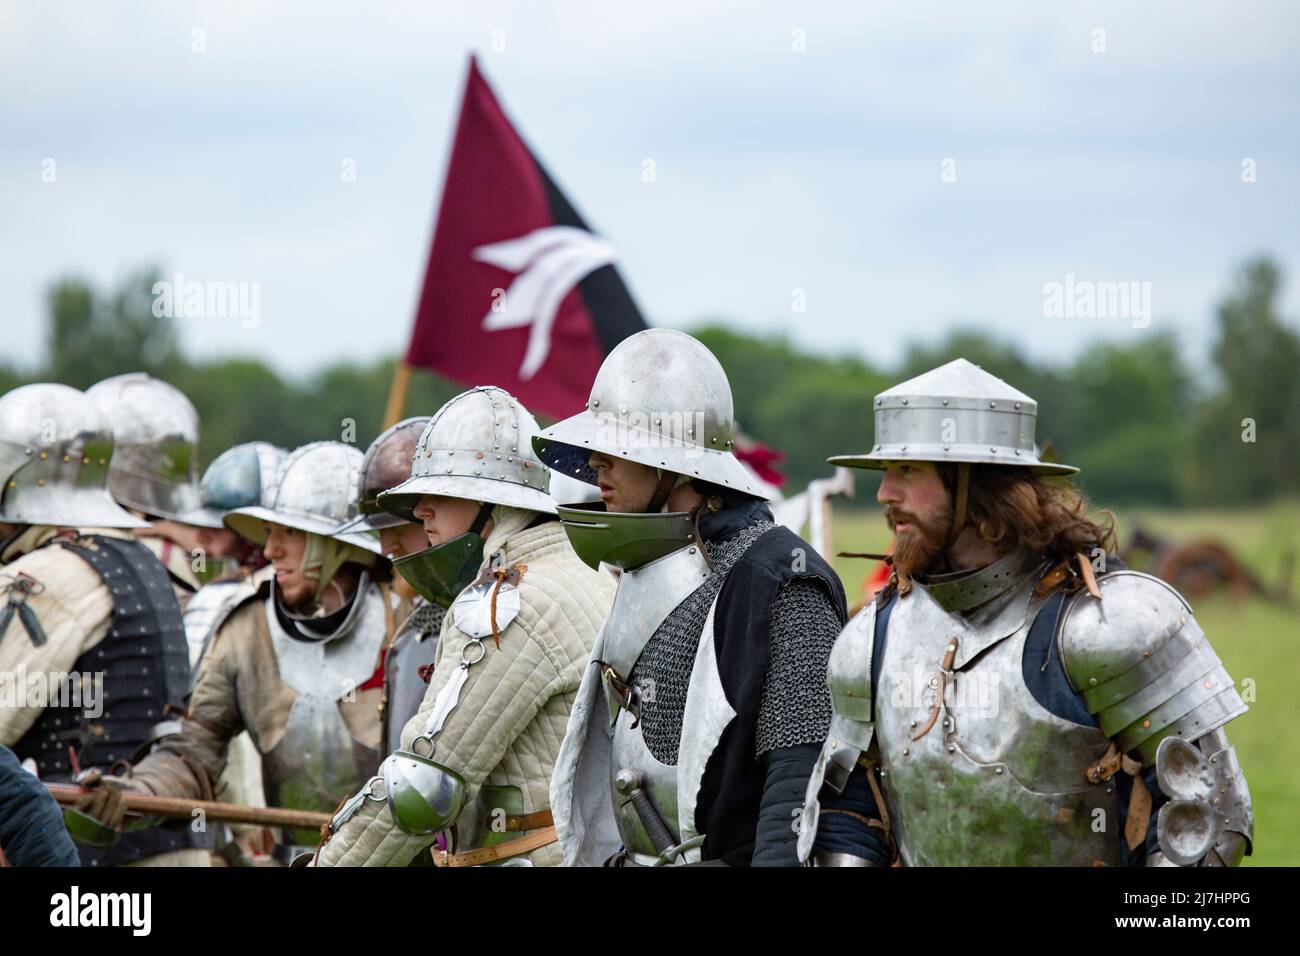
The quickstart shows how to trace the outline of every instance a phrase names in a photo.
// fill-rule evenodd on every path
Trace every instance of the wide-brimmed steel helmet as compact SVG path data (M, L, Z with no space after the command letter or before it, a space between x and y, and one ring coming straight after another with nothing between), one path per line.
M515 398L501 388L480 385L451 399L431 418L416 446L409 479L378 496L379 506L408 522L417 521L413 513L422 495L439 495L554 514L556 505L548 494L549 471L534 455L531 442L538 430L534 417Z
M732 392L723 367L703 344L681 331L650 328L628 337L609 353L596 376L585 410L544 430L533 442L538 458L558 472L593 485L598 480L588 461L594 451L629 460L660 470L700 479L766 500L765 490L733 454L735 430Z
M103 380L85 391L108 419L116 442L109 468L108 489L118 503L149 515L176 520L199 505L199 493L196 457L199 434L199 416L190 400L176 387L144 373L128 373Z
M288 454L276 475L273 492L268 503L236 509L225 516L224 524L241 537L263 546L268 538L265 521L339 540L377 554L382 553L378 537L367 531L347 531L342 527L355 517L355 490L363 455L358 449L340 442L324 441L302 446Z
M431 418L427 416L407 418L388 428L375 439L366 451L359 475L356 493L358 513L346 530L365 530L376 531L401 525L410 522L383 509L378 503L378 496L404 482L411 474L416 447Z
M185 523L202 527L224 528L224 515L236 509L267 504L274 489L276 473L287 455L287 451L271 444L259 441L236 445L219 455L207 468L200 484L200 507L183 514L178 518Z
M116 504L106 487L114 443L112 430L104 414L85 393L62 384L44 383L21 386L0 397L0 520L11 523L76 527L142 528L149 526Z
M889 461L917 461L1020 466L1045 476L1074 474L1076 466L1040 461L1035 445L1036 401L962 357L877 394L874 403L875 442L868 453L833 456L827 460L834 465L883 470Z

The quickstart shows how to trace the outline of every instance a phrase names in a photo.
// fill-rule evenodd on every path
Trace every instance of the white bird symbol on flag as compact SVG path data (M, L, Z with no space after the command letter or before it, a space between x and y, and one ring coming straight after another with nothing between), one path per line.
M477 247L471 254L474 259L516 273L508 289L496 299L480 324L485 331L531 326L527 347L518 375L521 380L530 380L546 361L550 351L552 330L560 304L571 289L593 271L616 260L616 253L611 244L585 230L570 226L552 226L536 230L523 236Z

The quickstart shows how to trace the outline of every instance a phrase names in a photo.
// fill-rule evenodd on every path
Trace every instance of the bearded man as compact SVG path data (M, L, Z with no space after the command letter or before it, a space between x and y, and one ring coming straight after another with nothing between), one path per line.
M960 358L875 397L876 443L869 453L829 459L834 463L884 471L878 496L896 538L891 582L840 634L828 667L835 717L809 785L800 828L800 859L821 865L1094 865L1235 865L1249 852L1254 822L1245 778L1222 728L1247 708L1181 595L1159 579L1122 568L1112 556L1113 528L1089 519L1083 499L1062 479L1078 469L1038 460L1033 439L1037 408L1033 399Z

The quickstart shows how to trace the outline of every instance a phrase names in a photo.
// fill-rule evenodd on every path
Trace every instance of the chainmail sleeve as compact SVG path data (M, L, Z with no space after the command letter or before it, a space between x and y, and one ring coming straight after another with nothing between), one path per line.
M764 681L755 734L755 758L775 749L811 743L820 745L828 733L832 712L827 676L830 652L843 626L826 586L815 579L802 578L789 581L780 588L773 600L771 608L770 658Z

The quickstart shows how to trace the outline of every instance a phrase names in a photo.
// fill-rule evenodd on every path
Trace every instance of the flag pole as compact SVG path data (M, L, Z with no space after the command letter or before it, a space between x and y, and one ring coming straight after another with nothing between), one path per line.
M399 361L395 366L393 379L388 398L383 422L381 430L386 430L396 424L401 418L406 405L406 401L411 377L411 366L404 361Z

